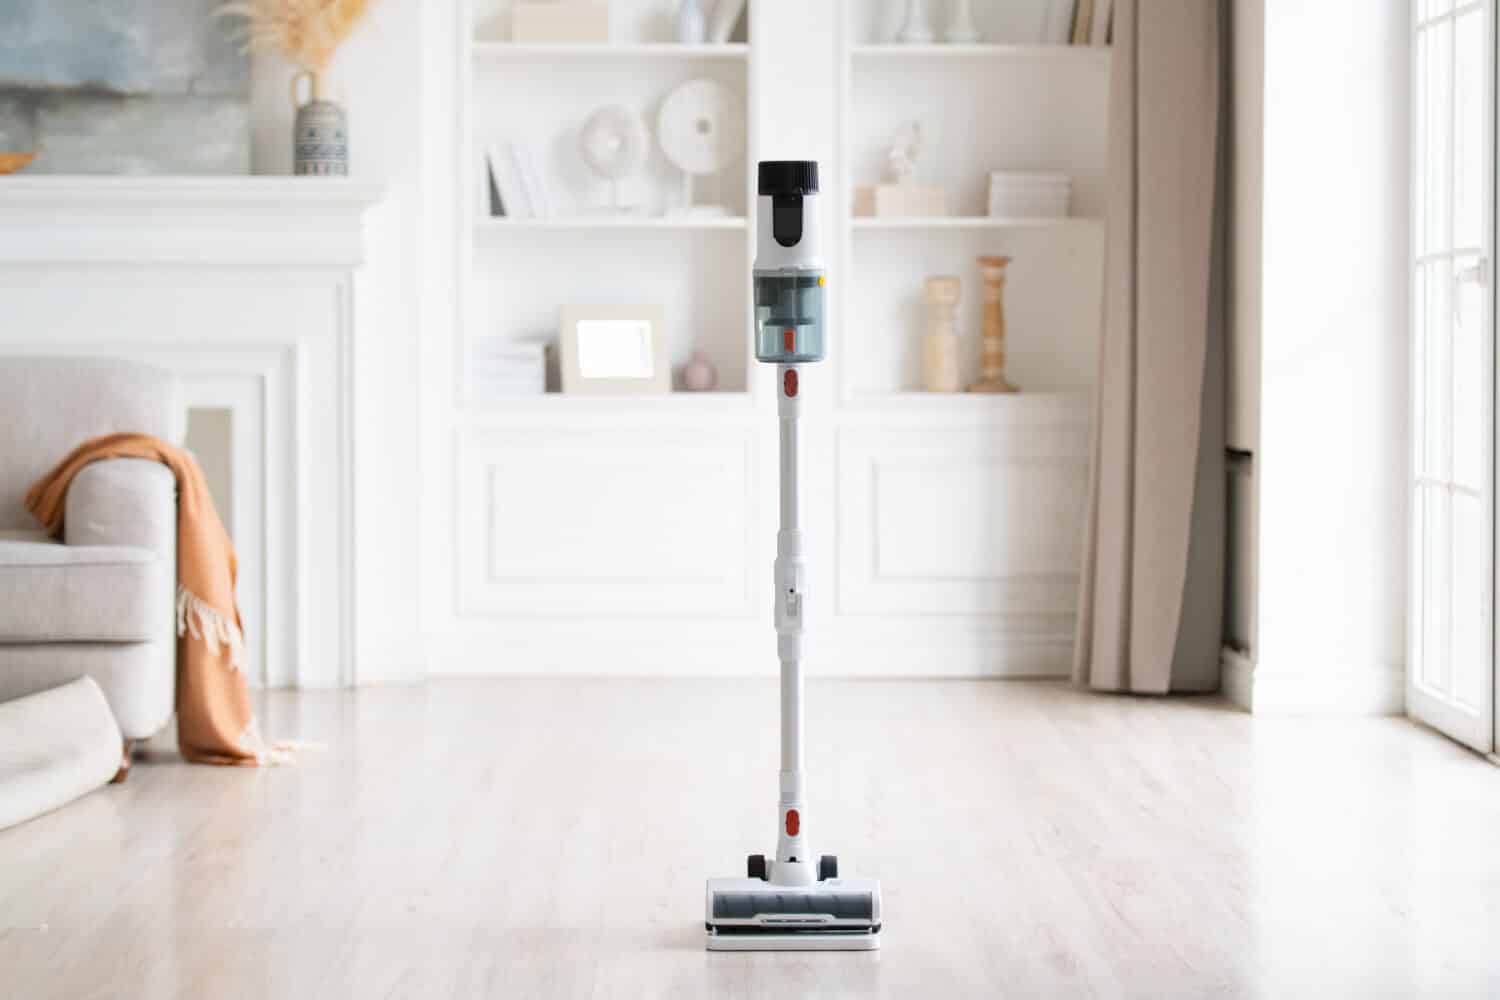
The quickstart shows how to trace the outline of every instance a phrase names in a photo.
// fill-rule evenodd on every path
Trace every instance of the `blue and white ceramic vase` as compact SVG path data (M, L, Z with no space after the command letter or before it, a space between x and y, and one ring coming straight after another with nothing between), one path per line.
M704 12L699 0L680 0L678 19L678 42L685 45L700 45L705 42L706 22Z
M347 176L349 172L348 127L346 113L338 104L325 98L322 78L318 73L303 71L292 79L292 97L296 112L294 123L294 174L314 176ZM301 84L304 79L307 83L304 100Z

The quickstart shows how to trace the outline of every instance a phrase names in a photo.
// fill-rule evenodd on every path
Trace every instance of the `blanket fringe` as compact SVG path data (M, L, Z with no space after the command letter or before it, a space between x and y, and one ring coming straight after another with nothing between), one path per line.
M238 671L242 666L244 642L241 631L236 623L179 584L176 609L178 635L190 634L193 638L205 641L211 651L218 652L221 642L230 652L230 667Z
M237 742L244 751L255 756L259 766L283 766L294 765L297 761L297 753L301 751L326 749L326 744L316 741L293 739L280 740L268 744L260 733L256 721L253 716Z

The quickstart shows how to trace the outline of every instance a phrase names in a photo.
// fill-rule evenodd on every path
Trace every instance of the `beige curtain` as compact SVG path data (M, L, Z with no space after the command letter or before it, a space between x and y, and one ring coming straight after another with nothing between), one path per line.
M1217 689L1221 636L1224 553L1224 273L1226 89L1223 70L1227 14L1216 0L1116 0L1112 75L1104 306L1090 491L1076 645L1075 681L1102 690L1152 693Z

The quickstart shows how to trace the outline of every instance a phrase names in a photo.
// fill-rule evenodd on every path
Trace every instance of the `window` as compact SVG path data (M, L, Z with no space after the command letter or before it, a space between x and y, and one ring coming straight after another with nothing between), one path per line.
M1413 310L1411 611L1408 704L1410 713L1480 750L1490 751L1494 742L1493 571L1493 289L1491 256L1494 202L1494 0L1414 0Z

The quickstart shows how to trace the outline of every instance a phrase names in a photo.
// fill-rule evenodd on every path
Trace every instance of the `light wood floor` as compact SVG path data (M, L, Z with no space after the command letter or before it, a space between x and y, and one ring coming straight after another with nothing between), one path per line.
M446 682L415 689L264 696L261 722L271 734L325 739L330 746L291 769L231 770L184 766L161 752L139 763L128 782L0 835L0 993L8 997L639 996L1383 996L1500 994L1500 769L1403 720L1254 720L1210 699L1164 701L1093 696L1050 683L846 682L810 686L811 844L884 881L884 950L868 954L706 954L702 949L703 878L741 872L745 853L773 849L776 756L774 680L760 681L570 681Z

